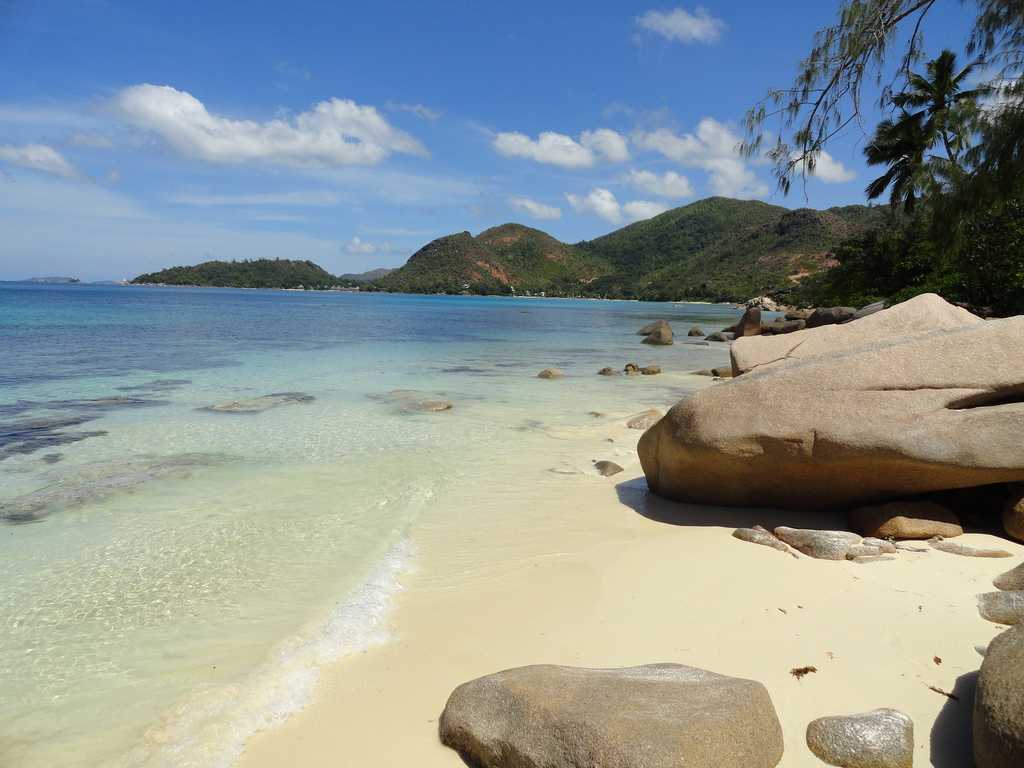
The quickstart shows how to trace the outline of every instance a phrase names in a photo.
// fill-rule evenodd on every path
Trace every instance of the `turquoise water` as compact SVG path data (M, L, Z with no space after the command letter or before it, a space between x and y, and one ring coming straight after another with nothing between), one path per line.
M673 402L693 384L685 372L722 363L723 347L683 344L656 350L640 344L635 329L657 317L671 318L679 334L695 323L714 331L739 315L732 307L556 300L0 284L0 687L0 766L230 765L249 734L279 722L309 699L320 665L387 639L387 611L405 569L415 565L416 523L427 509L443 513L446 489L483 485L518 452L555 452L551 431L587 424L595 408L626 413ZM660 362L665 376L598 378L599 367ZM209 406L282 394L243 413L210 411ZM567 372L560 383L537 380L536 372L551 365ZM422 402L451 401L451 411L423 411Z

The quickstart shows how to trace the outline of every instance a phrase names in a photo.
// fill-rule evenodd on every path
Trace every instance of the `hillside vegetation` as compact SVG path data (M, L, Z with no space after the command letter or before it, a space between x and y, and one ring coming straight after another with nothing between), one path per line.
M792 210L755 201L709 198L628 226L594 240L568 245L543 232L513 223L489 229L474 238L468 231L440 238L415 253L404 266L376 282L382 290L412 292L476 293L545 292L549 295L563 295L670 300L689 299L736 300L793 287L806 277L833 265L832 252L844 240L867 233L885 223L885 210L856 205L822 211L807 209Z
M137 284L156 284L186 286L229 287L243 288L320 289L349 286L354 282L333 276L314 262L282 259L260 259L239 261L210 261L191 266L178 266L152 273L141 274L130 282Z

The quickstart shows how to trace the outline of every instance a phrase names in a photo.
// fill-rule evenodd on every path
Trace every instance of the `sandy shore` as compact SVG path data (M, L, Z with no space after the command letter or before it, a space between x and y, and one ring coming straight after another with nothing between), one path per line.
M916 764L955 768L970 764L970 678L982 661L973 647L986 644L1000 629L978 617L974 595L992 590L991 579L1020 560L959 557L939 552L901 553L898 561L858 565L792 557L730 537L739 525L842 527L842 519L760 510L729 510L673 504L648 496L634 453L639 432L624 429L618 414L568 442L583 467L593 458L613 458L627 469L613 478L552 472L542 456L510 469L489 488L461 489L417 529L415 571L407 575L391 617L393 640L325 669L314 703L279 728L252 737L239 764L245 768L292 766L403 766L459 768L461 760L437 741L437 719L452 688L474 677L523 664L546 663L607 667L671 661L761 681L767 686L783 724L786 748L782 766L821 766L804 744L805 727L812 718L888 706L906 711L915 721ZM1024 547L978 533L960 539L973 545L1005 547L1019 557ZM798 681L789 670L812 665L818 670ZM929 685L963 697L959 702L929 689Z

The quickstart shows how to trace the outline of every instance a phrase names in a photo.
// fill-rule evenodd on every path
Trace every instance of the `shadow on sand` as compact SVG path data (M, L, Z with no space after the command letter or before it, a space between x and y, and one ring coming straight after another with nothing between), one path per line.
M978 672L971 672L958 677L951 693L958 699L948 699L934 722L930 735L931 764L936 768L964 768L974 765L972 743L973 711Z
M616 491L620 502L645 518L659 523L683 526L710 526L734 529L759 524L771 530L782 525L798 528L806 528L826 530L847 530L847 522L844 514L831 512L812 512L774 509L770 508L726 507L676 502L665 499L650 493L643 477L617 484Z

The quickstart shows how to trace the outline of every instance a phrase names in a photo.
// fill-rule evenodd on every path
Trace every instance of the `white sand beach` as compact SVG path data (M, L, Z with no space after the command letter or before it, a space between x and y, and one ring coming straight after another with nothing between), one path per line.
M974 594L992 590L991 579L1018 560L961 557L932 550L900 553L897 561L860 564L794 557L732 538L737 525L842 527L844 521L813 514L690 506L649 497L634 451L639 432L622 428L622 419L611 417L572 436L579 467L607 455L609 445L626 471L614 477L550 472L550 456L523 457L489 487L461 488L418 530L414 571L407 574L389 622L392 639L326 669L311 705L280 727L252 737L239 764L245 768L341 766L460 766L459 756L439 743L436 722L449 694L460 682L503 669L537 662L609 668L655 662L678 662L765 683L784 727L786 767L822 765L803 743L807 722L821 716L894 706L912 716L915 726L915 764L951 768L969 764L971 687L981 659L974 646L985 646L1000 629L978 617ZM969 534L958 540L981 546L997 546L1024 556L1024 546L986 535ZM798 680L790 671L808 665L817 669Z

